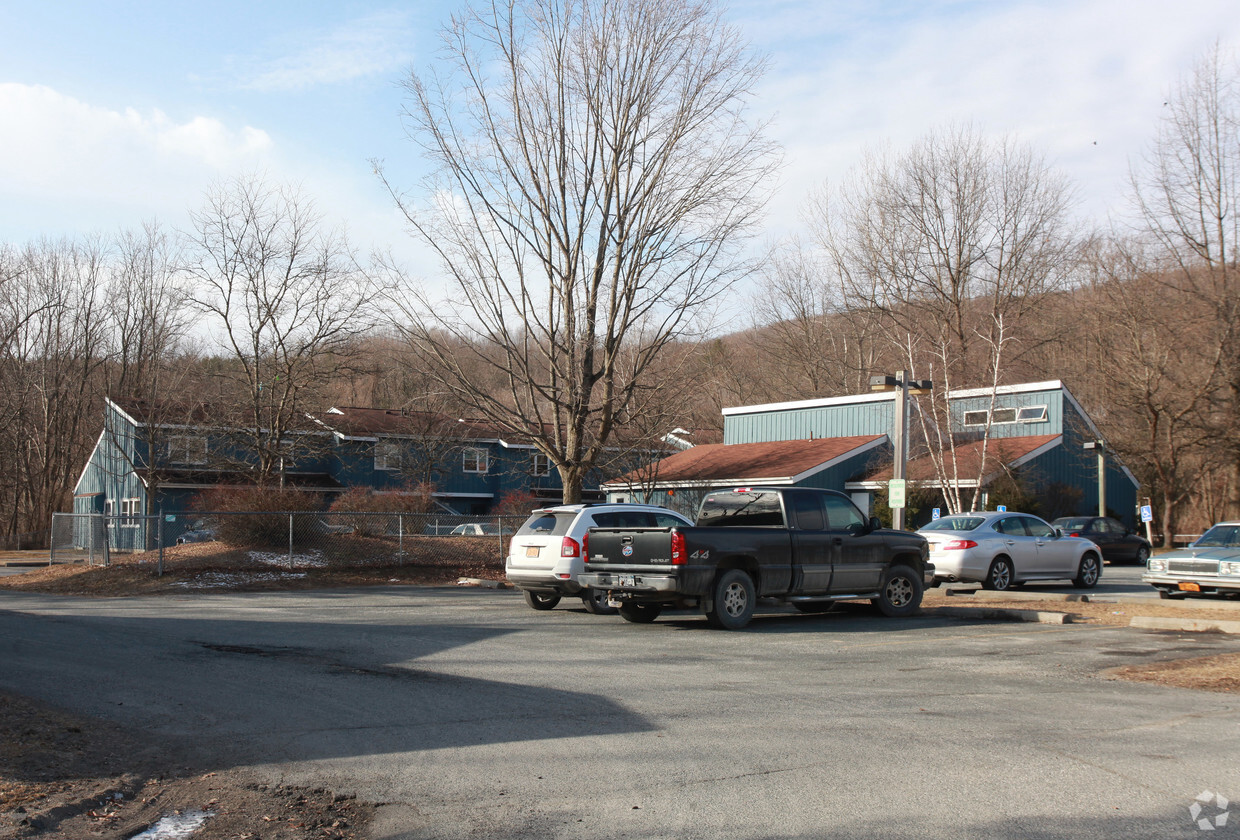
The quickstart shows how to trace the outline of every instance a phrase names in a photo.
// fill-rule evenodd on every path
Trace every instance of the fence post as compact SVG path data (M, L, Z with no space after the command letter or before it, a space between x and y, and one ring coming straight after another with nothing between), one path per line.
M158 560L157 576L162 576L164 569L164 519L162 505L160 505L157 526Z
M288 565L291 570L293 567L293 539L294 525L293 520L294 514L290 512L289 514L288 541Z
M109 531L111 526L111 519L104 517L103 563L104 567L110 567L110 547L111 539Z
M399 565L404 565L403 535L403 514L398 513L398 561Z
M57 530L56 526L57 518L59 514L53 513L51 532L49 538L49 567L54 564L55 560L56 542L56 536Z

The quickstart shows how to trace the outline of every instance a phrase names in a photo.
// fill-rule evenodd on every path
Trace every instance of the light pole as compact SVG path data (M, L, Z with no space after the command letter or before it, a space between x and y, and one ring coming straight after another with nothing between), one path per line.
M1083 443L1083 449L1087 451L1092 450L1096 452L1097 458L1098 482L1098 516L1103 517L1107 516L1106 503L1106 442L1100 439Z
M893 528L901 530L905 529L905 474L907 459L907 449L908 395L930 393L932 386L931 380L909 380L909 371L899 371L894 375L871 376L870 381L871 391L895 391L892 441L893 447L893 469L888 496L893 518Z

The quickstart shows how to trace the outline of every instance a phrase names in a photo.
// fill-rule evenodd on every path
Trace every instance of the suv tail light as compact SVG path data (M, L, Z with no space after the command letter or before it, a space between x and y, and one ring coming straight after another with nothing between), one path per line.
M671 563L674 565L683 565L687 563L685 540L683 534L677 530L673 530L671 537Z
M954 540L943 543L941 547L942 550L963 550L977 547L978 543L972 540L964 539Z
M581 542L581 554L583 562L589 562L588 533L588 531L583 534Z
M568 537L564 537L562 541L561 552L561 557L577 557L581 551L581 546L575 539Z

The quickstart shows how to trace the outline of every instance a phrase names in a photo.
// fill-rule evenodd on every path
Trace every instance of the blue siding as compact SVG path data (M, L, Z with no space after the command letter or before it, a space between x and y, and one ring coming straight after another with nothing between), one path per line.
M997 394L994 400L994 408L1022 408L1036 406L1047 406L1047 420L1040 422L998 423L991 424L989 434L991 439L1037 435L1059 434L1063 431L1065 402L1062 390L1051 390L1012 394ZM965 412L987 410L992 406L989 395L964 399L952 400L952 417L956 431L981 431L983 427L965 427L962 422ZM1077 414L1068 406L1072 414Z
M786 408L764 412L724 415L724 443L728 444L793 440L864 435L889 434L893 429L894 399L887 400L809 407Z

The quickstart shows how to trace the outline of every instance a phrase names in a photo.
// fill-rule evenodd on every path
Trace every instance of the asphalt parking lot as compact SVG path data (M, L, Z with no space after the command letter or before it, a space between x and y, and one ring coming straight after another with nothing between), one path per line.
M0 592L1 688L148 730L152 738L190 745L218 767L246 766L274 780L353 793L382 804L374 837L397 838L1187 837L1201 835L1188 809L1204 790L1240 800L1240 709L1233 696L1107 680L1102 671L1123 664L1240 650L1240 638L1213 634L1173 634L1114 628L973 622L936 618L884 619L862 608L816 617L781 609L763 610L746 632L711 631L699 616L672 614L644 627L589 614L571 604L536 614L514 592L402 587L368 590L93 600Z

